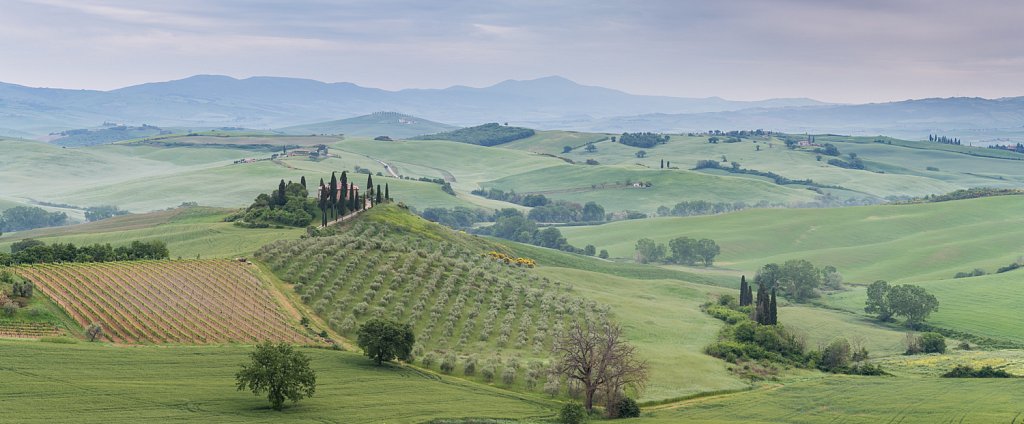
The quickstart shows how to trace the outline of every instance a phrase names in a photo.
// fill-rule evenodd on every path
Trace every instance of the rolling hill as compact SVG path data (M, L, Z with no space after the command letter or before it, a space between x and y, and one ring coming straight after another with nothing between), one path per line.
M350 118L288 127L279 129L282 133L299 135L312 134L343 134L349 136L362 136L367 137L388 136L394 139L402 139L427 134L443 132L456 129L457 127L395 112L375 112L371 114Z

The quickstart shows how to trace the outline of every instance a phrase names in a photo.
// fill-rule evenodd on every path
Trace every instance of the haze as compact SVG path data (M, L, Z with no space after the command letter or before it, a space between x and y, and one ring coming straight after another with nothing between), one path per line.
M348 2L322 1L236 1L182 0L157 4L148 2L77 0L7 0L0 18L0 51L5 52L0 81L30 86L107 89L198 74L223 74L238 77L266 75L310 78L330 82L344 81L387 89L445 87L458 84L484 86L503 80L560 75L584 84L605 86L633 93L693 97L719 96L739 100L785 97L809 97L825 101L854 103L955 96L1002 97L1024 95L1020 75L1024 75L1024 28L1018 24L1024 8L1019 1L859 1L734 1L724 2L666 1L546 2L542 1Z

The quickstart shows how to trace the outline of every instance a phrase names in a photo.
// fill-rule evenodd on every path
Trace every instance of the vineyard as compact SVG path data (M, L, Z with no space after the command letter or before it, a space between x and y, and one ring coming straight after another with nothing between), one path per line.
M392 223L373 222L373 213L342 230L340 235L280 241L265 246L256 253L283 280L294 283L294 289L306 303L336 331L353 339L360 323L371 318L380 317L413 324L417 342L412 353L423 366L439 368L443 372L478 376L489 381L497 376L506 384L523 384L530 390L548 378L544 364L567 322L584 314L603 319L609 314L607 307L571 294L571 285L537 276L521 261L506 261L477 248L480 240L460 241L471 238L441 228L411 231Z
M173 261L154 261L35 265L16 267L13 271L35 283L38 288L63 308L76 321L84 327L94 323L101 324L105 338L121 343L198 343L251 342L265 340L281 340L301 343L310 341L301 335L273 298L269 288L245 264L228 260L177 260Z
M0 338L37 338L53 336L58 336L64 333L59 328L51 323L39 322L23 322L4 320L0 320Z

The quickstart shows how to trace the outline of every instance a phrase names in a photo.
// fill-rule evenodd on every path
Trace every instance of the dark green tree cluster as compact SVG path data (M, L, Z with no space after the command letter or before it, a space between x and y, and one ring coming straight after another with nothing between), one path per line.
M122 210L115 206L109 205L101 206L90 207L85 210L85 217L87 221L91 222L106 219L116 216L128 215L129 211Z
M753 304L753 298L752 287L746 282L745 275L741 275L741 279L739 299L739 306L748 306Z
M538 229L537 223L531 219L523 215L521 211L515 209L507 208L495 213L494 225L475 230L476 234L489 235L529 244L560 250L573 253L584 254L585 250L570 245L557 227L549 227L542 229Z
M472 228L475 223L482 222L494 221L494 214L484 209L473 209L459 206L451 209L441 208L426 208L419 215L425 219L444 225L451 228L462 229Z
M753 319L758 323L764 325L774 325L778 324L776 292L777 283L776 274L771 270L765 270L763 267L762 272L755 277L758 287L753 314Z
M446 132L415 137L411 138L414 140L448 140L484 146L492 146L509 142L533 136L535 132L533 129L509 126L504 126L497 123L488 123L482 125Z
M50 212L38 207L18 206L4 210L0 216L0 232L6 232L21 231L39 228L67 225L69 222L68 216L63 212Z
M768 201L763 200L753 205L740 201L732 202L710 202L702 200L696 200L694 201L683 201L678 203L671 208L664 206L660 206L657 210L658 216L694 216L718 214L742 210L753 207L762 208L773 206Z
M693 265L699 262L706 266L712 266L715 257L720 253L720 247L712 239L694 239L687 237L678 237L669 242L668 248L663 244L659 244L648 238L644 238L637 241L634 259L640 263L664 262L688 265Z
M670 136L648 132L641 132L639 133L624 133L619 137L618 142L625 145L642 148L652 148L660 144L668 143Z
M273 225L304 227L311 223L316 213L316 202L308 198L308 192L302 184L281 180L276 190L269 194L263 193L258 196L253 203L243 212L228 219L235 221L244 226L255 227L267 227Z
M17 249L12 245L12 255L0 254L0 265L47 263L70 262L101 262L135 260L154 260L165 259L169 258L169 252L164 241L134 241L126 246L113 247L109 244L95 244L78 247L71 243L54 243L49 245L33 240L28 243L26 239Z
M935 296L928 293L924 288L913 285L898 285L892 286L883 280L878 280L868 286L865 312L875 314L880 321L890 321L896 316L905 317L907 326L913 327L926 319L930 313L938 309L939 303Z
M976 369L969 365L957 365L951 370L943 374L942 377L947 378L1014 378L1015 376L1004 370L995 368L990 365L986 365L978 369Z
M955 138L944 136L935 135L929 134L929 141L938 143L943 144L957 145L961 145L961 141L959 138Z
M801 303L820 296L819 288L822 286L824 277L832 272L836 272L834 267L817 268L807 260L792 259L787 261L781 265L777 264L767 264L760 269L755 279L759 284L763 282L769 290L779 289L789 300Z

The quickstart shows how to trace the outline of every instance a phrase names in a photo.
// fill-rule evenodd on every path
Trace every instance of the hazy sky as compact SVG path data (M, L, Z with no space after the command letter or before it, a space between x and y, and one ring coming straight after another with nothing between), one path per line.
M588 85L598 85L634 93L697 97L716 96L744 100L777 97L808 97L837 102L885 101L912 98L960 96L1002 97L1024 95L1024 0L837 0L597 1L469 0L465 1L189 0L160 1L48 0L0 0L0 81L32 86L108 89L145 82L170 80L198 74L290 76L384 88L439 88L455 85L485 86L504 80L560 75Z

